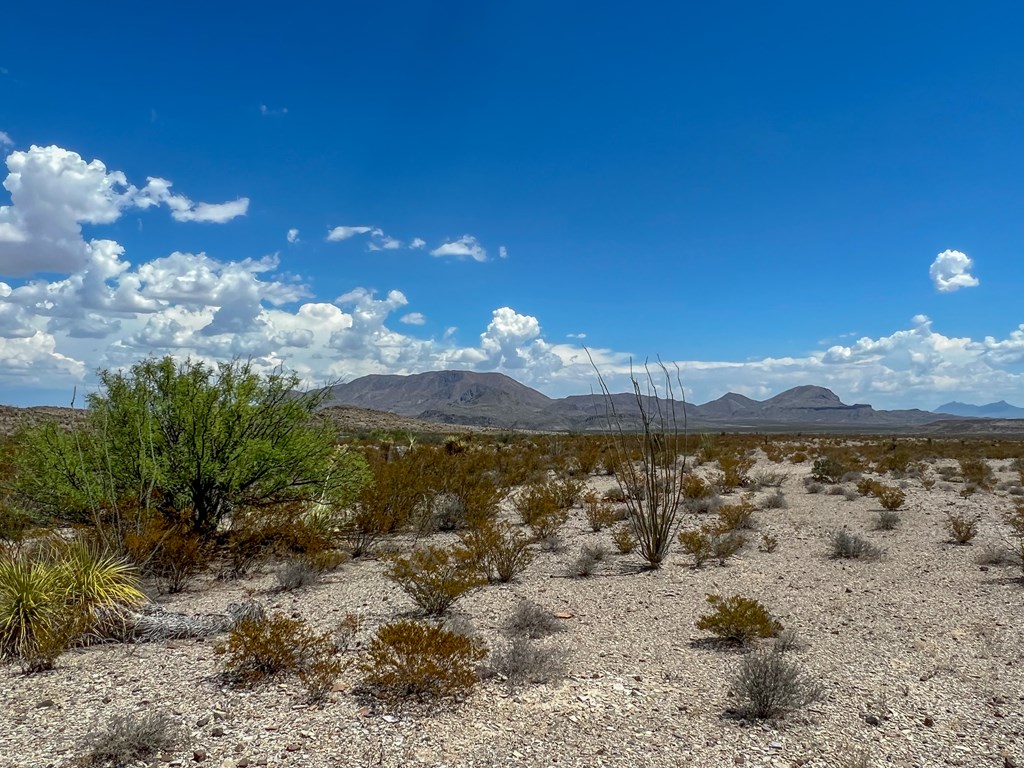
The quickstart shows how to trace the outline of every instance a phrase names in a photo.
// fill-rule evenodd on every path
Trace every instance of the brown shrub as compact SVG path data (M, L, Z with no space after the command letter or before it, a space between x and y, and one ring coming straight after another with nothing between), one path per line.
M946 529L950 536L951 541L960 545L965 545L972 541L977 535L980 515L970 516L958 511L948 514L945 523Z
M427 546L414 550L409 556L393 558L385 575L403 588L420 608L428 615L436 616L444 614L462 596L486 583L486 578L475 565L473 552L463 547L448 549L435 546Z
M496 523L489 521L469 530L460 535L463 546L467 549L471 563L489 580L504 583L510 582L527 568L534 558L534 553L529 547L530 542L527 536L505 521Z
M879 484L872 490L884 510L894 511L899 509L904 503L906 499L906 494L902 489L896 486L890 486Z
M612 540L615 547L619 553L624 555L632 553L636 548L638 543L636 538L633 533L630 525L626 523L615 528L612 534Z

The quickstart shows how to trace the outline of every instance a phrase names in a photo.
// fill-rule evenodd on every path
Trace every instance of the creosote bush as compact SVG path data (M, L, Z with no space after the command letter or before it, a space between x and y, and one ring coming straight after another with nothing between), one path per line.
M684 552L694 557L694 567L698 568L711 559L718 560L719 564L724 566L726 560L740 550L746 543L745 537L739 532L726 528L720 524L706 524L697 529L681 530L678 535L678 540Z
M592 531L596 533L613 524L617 520L615 512L610 503L602 500L594 493L590 493L583 497L584 508L588 523Z
M904 503L906 499L906 494L902 489L896 486L891 486L879 484L872 490L884 510L893 511L898 510Z
M637 540L633 533L632 528L627 524L616 527L612 534L612 540L616 549L620 554L627 555L632 553L637 548Z
M409 556L393 558L385 575L400 585L426 614L435 616L445 614L457 600L467 593L484 585L487 579L476 566L474 554L463 546L448 549L431 545L414 550Z
M845 529L838 529L829 536L829 556L834 559L858 559L875 560L881 556L881 551L875 546L860 536L852 533Z
M422 700L431 698L458 697L465 695L477 683L476 665L486 657L487 650L479 639L422 621L398 620L381 626L367 649L366 656L359 662L364 684L381 698L395 701L410 697Z
M724 531L745 530L750 530L754 529L753 514L756 510L750 495L748 494L735 504L724 504L720 506L718 512L720 528Z
M965 545L971 542L977 535L980 515L970 516L958 511L947 515L945 526L951 540L955 543L961 545Z
M776 637L783 629L782 624L773 618L766 608L756 600L737 595L724 598L715 594L707 594L707 601L713 610L710 614L701 615L696 624L698 629L710 631L724 640L740 644L746 644L756 638Z
M215 646L215 652L223 656L222 664L224 678L234 684L246 687L258 685L280 675L297 675L313 701L322 698L346 666L338 656L338 648L330 632L317 634L302 619L276 615L270 617L248 618L238 623L231 631L225 643Z
M506 521L496 523L488 521L474 527L460 535L461 542L468 551L470 560L488 581L506 583L514 579L527 568L534 558L534 552L530 548L530 539Z
M730 686L730 695L736 702L735 714L748 719L763 719L780 718L791 712L821 700L823 692L819 684L805 672L799 663L788 658L781 649L772 647L746 654L741 660Z
M166 712L145 712L116 715L109 720L104 730L91 737L87 744L87 751L80 764L96 767L121 768L152 758L161 752L169 752L177 748L183 739L182 732Z

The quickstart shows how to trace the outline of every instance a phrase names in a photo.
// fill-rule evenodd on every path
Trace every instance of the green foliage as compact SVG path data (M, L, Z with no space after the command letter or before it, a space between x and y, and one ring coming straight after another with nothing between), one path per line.
M197 533L211 533L237 509L300 501L325 500L345 505L362 484L364 472L352 454L336 457L328 425L314 426L312 416L318 402L315 396L294 396L300 379L278 372L263 376L254 371L251 362L222 363L215 370L191 359L180 364L169 357L140 361L128 371L100 371L101 390L88 396L88 421L85 427L67 432L50 423L22 435L23 448L18 477L20 495L54 516L75 521L102 519L109 526L120 505L157 510L171 523L188 522Z
M469 592L485 584L487 580L475 566L473 552L463 547L448 549L435 546L427 546L414 550L408 557L395 557L390 564L386 576L401 586L427 615L435 616L445 614L457 600Z
M394 701L414 696L421 701L430 698L457 697L466 694L477 682L476 665L486 657L487 651L480 640L426 622L399 620L381 626L369 645L365 658L358 664L365 684L380 697Z
M746 484L749 480L748 472L754 467L755 460L751 457L745 455L725 454L717 458L720 470L714 477L713 484L722 491L726 492Z
M611 525L616 521L616 516L613 508L610 503L599 498L596 494L592 492L583 497L584 509L589 526L593 532L598 532Z
M814 461L810 477L817 482L829 484L835 484L840 482L842 477L849 469L838 458L831 456L821 456Z
M753 521L753 514L756 510L750 495L746 495L739 502L727 505L723 504L718 511L720 528L724 531L743 530L752 530L754 526Z
M962 457L958 459L960 471L965 483L972 484L983 490L987 490L991 487L993 480L993 471L984 458L970 456L972 457Z
M346 667L338 655L338 648L330 632L316 634L302 619L277 615L270 617L244 619L232 629L225 643L216 647L214 651L223 656L222 666L225 679L237 685L251 687L282 675L297 675L312 699L317 700L326 695L334 681Z
M615 528L612 533L612 541L616 549L619 553L624 555L631 554L637 547L637 540L633 533L632 527L627 523Z
M141 603L145 598L138 588L134 570L123 560L98 552L82 543L56 540L19 555L0 557L0 662L18 662L26 673L50 669L58 657L74 640L91 629L100 610Z
M713 610L710 614L701 615L696 624L698 629L709 631L723 639L740 644L745 644L756 638L776 637L783 629L782 624L773 618L766 608L756 600L736 595L726 598L713 594L707 594L707 601Z

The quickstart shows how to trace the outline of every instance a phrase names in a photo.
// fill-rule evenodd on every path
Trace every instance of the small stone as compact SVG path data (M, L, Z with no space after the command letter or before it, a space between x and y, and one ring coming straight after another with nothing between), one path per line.
M871 713L866 713L863 718L866 723L873 726L878 726L881 724L881 720L875 715Z
M210 735L213 737L224 737L225 733L223 728L219 726L215 726L215 727L211 729Z
M388 714L384 715L382 719L386 722L391 723L395 723L399 722L399 717L392 715Z
M737 755L733 757L734 764L739 765L743 765L746 761L746 757L743 755Z
M211 719L209 715L204 715L197 720L196 725L198 727L205 727L209 723Z
M770 748L778 750L783 748L783 744L777 741L772 741L774 742L770 742L769 746Z
M236 764L234 760L230 758L226 758L221 764L221 768L236 768Z
M193 754L193 758L195 762L202 762L207 759L208 755L205 749L200 748L194 750Z
M923 720L923 724L927 727L933 727L935 723L934 719L930 716L925 716Z
M222 720L226 719L227 715L226 711L218 709L214 709L212 712L214 719L218 720Z
M36 703L36 708L48 708L56 706L54 700L50 699L43 699Z
M984 566L980 566L979 570L983 572L986 572L990 569L988 568L990 567L982 565Z
M575 617L573 613L565 611L561 612L557 612L553 614L555 618L562 619L571 619Z
M285 749L289 752L296 752L301 750L301 745L293 742L286 745Z

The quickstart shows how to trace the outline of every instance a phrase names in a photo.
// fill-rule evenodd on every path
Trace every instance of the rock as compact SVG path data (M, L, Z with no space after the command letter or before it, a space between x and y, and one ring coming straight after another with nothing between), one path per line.
M56 706L54 700L50 699L43 699L36 703L35 708L47 708Z
M202 762L207 759L208 755L205 749L200 748L193 751L193 758L195 762Z
M197 720L196 725L198 727L205 727L209 723L211 719L209 715L205 715Z
M873 726L879 726L881 723L881 721L878 716L877 716L872 713L866 713L863 718L866 723Z
M297 743L292 742L287 744L285 748L287 752L296 752L301 750L301 745Z
M215 726L215 727L211 729L210 735L214 737L222 737L226 734L223 728L219 726Z
M933 727L935 723L933 718L930 716L925 716L923 720L923 724L927 727Z

